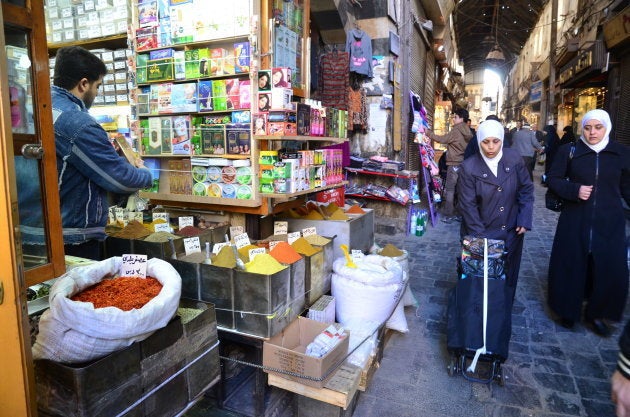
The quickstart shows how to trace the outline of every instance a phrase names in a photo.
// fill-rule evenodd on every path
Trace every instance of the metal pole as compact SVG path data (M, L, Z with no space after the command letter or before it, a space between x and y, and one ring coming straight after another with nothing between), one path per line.
M556 71L555 62L557 38L557 26L558 4L558 0L552 0L551 24L550 31L549 73L549 87L548 110L548 114L547 121L555 117L556 108L555 101L555 79Z

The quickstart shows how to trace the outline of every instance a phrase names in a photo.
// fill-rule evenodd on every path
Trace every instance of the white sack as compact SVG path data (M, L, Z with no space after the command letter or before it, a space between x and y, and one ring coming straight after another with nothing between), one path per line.
M337 320L344 325L354 319L359 319L375 321L382 323L387 321L385 327L402 332L407 332L408 328L404 312L404 305L399 303L404 285L402 279L402 267L391 258L378 255L367 255L363 259L355 261L357 268L347 267L345 258L339 258L333 264L333 272L331 284L331 292L336 300L336 312Z
M104 278L118 274L122 264L122 257L113 257L94 264L73 269L57 279L51 288L49 296L50 308L42 314L39 324L39 333L33 348L34 359L47 359L64 363L78 363L94 360L139 341L144 340L156 330L166 326L176 313L181 295L181 278L175 269L166 261L156 258L149 259L147 263L147 275L156 278L163 286L159 294L141 308L128 311L123 311L115 307L109 307L95 309L92 303L73 301L70 297L99 282Z

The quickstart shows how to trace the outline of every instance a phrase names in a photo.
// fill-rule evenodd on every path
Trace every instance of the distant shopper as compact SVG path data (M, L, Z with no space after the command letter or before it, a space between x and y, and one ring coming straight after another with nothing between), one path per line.
M465 120L467 125L468 125L473 136L467 145L464 154L464 159L466 159L478 153L479 152L479 148L478 143L476 139L476 133L475 129L472 128L471 124L471 120L472 119L468 118Z
M504 240L506 245L507 257L506 283L511 289L513 298L516 287L522 254L524 235L532 226L534 194L534 187L520 154L511 149L503 149L504 127L496 120L486 120L478 126L477 138L481 152L463 162L457 187L458 208L463 217L462 235Z
M468 111L464 109L456 109L452 116L454 124L450 132L444 135L437 135L431 131L425 131L425 135L432 140L446 145L447 149L446 157L447 175L445 189L443 217L442 221L446 223L451 223L454 221L461 221L461 217L457 215L455 205L455 188L457 183L459 167L464 158L464 153L467 145L473 135L465 121L469 116Z
M555 157L557 151L560 145L560 138L557 133L555 126L549 124L544 127L545 138L545 146L544 150L545 154L545 174L544 172L542 183L545 184L548 173Z
M563 135L560 140L560 146L565 144L574 142L575 141L575 137L573 129L573 127L569 125L563 128Z
M535 164L535 153L542 151L542 147L528 123L523 123L522 128L514 133L512 136L512 144L511 148L515 150L520 154L524 161L531 178L533 181L533 171Z
M548 270L548 304L562 325L569 328L582 318L583 303L586 302L584 317L587 324L596 334L605 337L612 333L607 321L620 321L626 303L628 287L627 249L625 232L626 228L622 198L630 205L630 148L609 139L612 126L608 112L598 109L587 112L582 119L582 133L570 159L571 145L564 145L559 149L549 172L547 180L548 187L564 200L564 205L557 224Z
M56 54L52 95L52 108L54 126L64 245L66 254L93 259L102 259L100 248L105 236L104 228L108 218L108 205L107 193L130 194L140 189L151 186L153 177L140 158L132 165L125 158L118 155L111 143L107 133L88 112L94 101L107 70L105 64L96 56L81 46L61 47Z

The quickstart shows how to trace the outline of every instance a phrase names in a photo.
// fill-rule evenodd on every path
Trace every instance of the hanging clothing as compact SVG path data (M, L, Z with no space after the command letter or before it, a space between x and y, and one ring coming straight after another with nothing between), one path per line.
M352 88L348 88L347 92L348 98L348 130L357 130L366 131L368 127L368 119L367 98L366 89L362 88L358 90L353 90Z
M346 52L332 52L321 55L319 70L319 88L320 98L323 106L346 110L348 109L348 95L347 93L349 85L349 54Z
M371 38L363 31L359 29L353 29L348 33L346 43L346 52L350 54L349 67L350 72L354 72L369 78L373 78L372 55L372 49Z

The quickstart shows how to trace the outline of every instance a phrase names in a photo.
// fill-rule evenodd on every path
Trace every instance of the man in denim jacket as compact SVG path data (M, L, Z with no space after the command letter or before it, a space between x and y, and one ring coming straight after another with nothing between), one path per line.
M52 100L58 174L58 182L65 254L101 260L101 244L105 237L104 229L108 219L108 205L107 192L129 194L151 185L152 175L140 158L132 165L123 157L119 156L110 141L107 133L88 112L97 94L107 69L104 63L96 56L82 47L72 46L58 49L55 60L54 83L52 90Z

